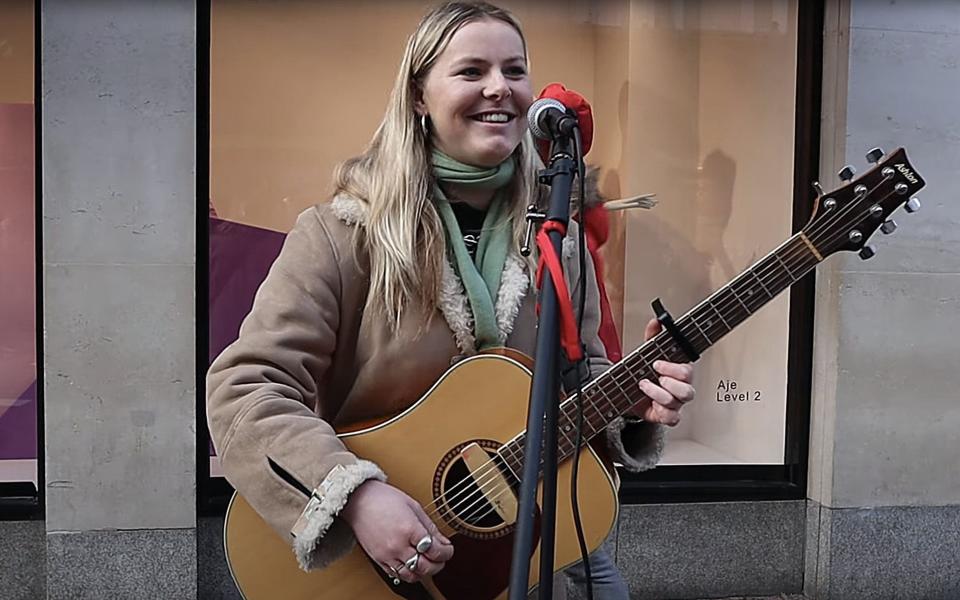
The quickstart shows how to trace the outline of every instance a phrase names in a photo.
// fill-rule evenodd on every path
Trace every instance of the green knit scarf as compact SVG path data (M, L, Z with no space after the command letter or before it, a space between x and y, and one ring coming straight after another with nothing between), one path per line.
M455 260L455 265L463 283L474 317L474 332L478 351L501 345L495 311L495 305L508 250L512 237L512 220L509 216L507 185L512 179L515 171L515 162L512 156L496 167L484 168L464 164L434 149L432 156L432 162L437 182L434 192L437 207L447 233L447 245ZM452 208L440 186L441 181L476 188L497 190L485 217L475 257L472 261L463 239L462 233Z

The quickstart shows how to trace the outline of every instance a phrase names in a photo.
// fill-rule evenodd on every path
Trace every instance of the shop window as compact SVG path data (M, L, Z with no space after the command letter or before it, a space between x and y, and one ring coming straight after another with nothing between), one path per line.
M0 497L36 500L38 479L37 328L36 244L35 143L34 67L34 3L25 1L0 2L0 188L2 195L0 202L0 357Z
M644 324L652 316L650 301L659 296L676 318L782 243L797 226L796 172L813 150L797 153L799 81L801 31L819 34L815 17L805 18L797 0L693 1L613 0L549 3L515 0L499 3L516 14L526 29L535 91L556 80L584 94L593 104L596 130L588 163L597 169L597 190L609 200L655 193L655 206L609 211L610 236L603 250L606 286L613 316L626 352L641 344ZM345 3L213 0L210 13L209 142L210 360L233 338L259 284L297 214L314 203L329 200L335 164L362 151L380 121L406 38L432 2L368 1ZM625 482L675 479L678 472L703 481L741 479L750 469L772 467L763 473L797 489L795 440L805 440L807 398L790 392L790 364L800 352L799 379L810 378L801 366L810 358L790 328L811 325L786 292L705 354L696 369L697 401L687 408L682 425L670 431L662 467L639 479L625 475Z

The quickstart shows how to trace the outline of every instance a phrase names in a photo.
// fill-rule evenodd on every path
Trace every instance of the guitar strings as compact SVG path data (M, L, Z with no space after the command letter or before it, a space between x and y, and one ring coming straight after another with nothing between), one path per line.
M794 264L796 267L796 262L799 253L801 267L806 275L806 271L810 266L814 266L818 263L815 262L811 265L803 266L804 258L808 259L809 255L805 251L803 246L799 246L794 248L789 248L788 246L787 253L783 256L778 258L782 261L788 276L793 282L797 281L799 278L794 276L792 272L790 271L788 263ZM845 213L850 211L854 207L849 207L842 209L830 218L826 219L819 228L813 228L810 232L811 237L818 238L825 228L832 226L833 222L842 217ZM724 307L725 311L729 304L736 306L737 304L741 304L748 314L747 315L753 314L742 300L737 296L735 291L732 290L735 296L733 299L727 298L721 303L714 305L711 303L716 311L716 307ZM768 269L763 269L758 271L753 271L752 274L760 281L768 279L770 274ZM621 392L623 392L627 395L624 389L619 384L617 376L620 373L613 373L613 378L616 382ZM831 243L839 239L843 235L843 231L839 235L835 235L832 239L826 239L826 243ZM879 185L863 196L865 197L873 193L885 181L890 177L883 179ZM694 322L692 327L687 327L692 331L684 332L688 334L696 333L697 326ZM593 404L589 403L585 405L599 414L599 409ZM701 329L701 333L705 339L709 342L710 338ZM486 498L480 497L474 504L481 502ZM714 330L713 326L707 325L707 327L712 333ZM656 346L659 348L658 340L654 340ZM779 285L778 277L773 280ZM870 211L866 211L861 215L867 215ZM732 330L727 323L723 323L728 326L728 331ZM476 515L472 514L466 518L472 518ZM881 201L890 195L888 194L882 198ZM774 266L776 263L770 263L769 266ZM793 236L787 243L795 239ZM634 353L642 356L642 353L638 352ZM659 349L665 354L669 354L668 352L663 352L661 348ZM780 293L774 295L769 299L771 299ZM569 443L569 439L564 435L564 436ZM480 486L482 491L483 482ZM612 403L611 403L612 406L617 406ZM491 511L488 509L487 514ZM605 398L609 401L609 397ZM562 405L566 405L565 401ZM749 272L752 269L748 269ZM648 358L645 355L644 358Z
M841 231L831 237L821 239L820 237L825 231L833 226L836 221L846 216L845 213L856 207L851 205L840 210L818 226L811 229L809 237L812 245L814 241L821 242L821 247L832 244L842 238L847 232ZM786 267L788 262L793 264L799 253L801 266L804 270L804 274L799 277L794 277L788 267L787 272L790 279L794 282L798 281L802 276L806 274L806 269L815 265L821 261L816 261L811 265L803 266L803 257L809 257L808 250L805 245L798 245L794 248L789 249L787 254L780 258ZM731 289L733 293L735 302L728 298L724 298L722 302L728 302L736 307L736 303L742 303L742 299L737 296L735 291ZM871 195L885 182L891 178L886 177L873 189L864 194L864 198ZM870 211L869 208L856 217L869 216ZM707 327L711 334L719 329L709 325ZM877 201L881 202L890 196L894 192L890 192ZM690 333L695 334L699 328L695 323ZM701 337L705 338L712 345L710 338L701 331ZM743 303L748 316L753 313L747 308L745 303ZM764 272L762 278L765 280L769 274ZM775 278L774 281L779 285L780 282ZM727 306L722 303L717 306ZM796 239L796 235L790 239ZM750 272L749 268L744 272ZM725 333L721 330L721 336ZM771 263L772 267L776 263Z
M473 479L481 493L475 497L468 488L470 480L466 480L456 485L424 508L432 504L437 507L429 512L428 517L443 511L444 507L438 503L457 488L462 487L451 499L447 499L445 503L452 512L464 512L475 508L478 504L482 505L485 501L499 498L501 490L491 499L488 494L493 490L487 490L483 488L490 483L499 480L496 476L498 472L494 460L490 460L479 468ZM573 406L576 397L574 396L562 402L560 408L566 417L567 408ZM509 448L512 443L526 432L522 433L503 445L496 453L502 459L506 458L500 451ZM478 517L476 510L461 518L467 520L475 518L481 518L496 508L494 507ZM592 409L596 415L603 419L603 415L598 406L588 402L584 407ZM560 430L564 437L571 448L562 452L572 452L575 445L566 434L565 430ZM609 397L605 397L618 414L625 410L613 403ZM643 396L639 389L632 386L626 389L634 390L642 396L631 402L631 405L640 400ZM459 511L465 502L469 502L472 498L473 502L463 511ZM449 506L452 501L459 499L464 495L468 496L453 506ZM512 468L507 464L508 468L515 478L519 480ZM516 456L511 447L510 458L516 460ZM621 391L629 397L628 392L621 387ZM595 429L594 435L600 431Z
M840 210L832 219L826 219L818 231L816 228L811 230L811 236L819 237L822 232L827 228L832 226L833 222L843 216L843 213L848 211L855 207L851 207ZM832 244L842 238L845 232L840 232L839 234L835 235L831 238L827 238L823 240L828 244ZM792 251L792 256L788 255L786 258L792 262L797 259L798 253ZM883 181L881 183L863 197L866 197L873 193L878 188L882 185ZM869 209L856 216L858 218L864 216L869 216ZM499 490L497 497L498 497L509 490ZM892 192L884 196L879 200L881 202L892 194ZM468 518L481 518L486 515L480 515L480 517L476 517L476 515L472 515ZM796 280L788 271L788 275L790 279ZM801 252L801 262L806 254ZM489 514L490 510L489 510L484 514ZM815 229L818 233L813 233Z
M426 508L434 504L434 509L427 513L429 517L436 514L445 509L444 503L452 513L462 508L463 503L475 499L474 503L467 507L468 511L473 505L484 500L486 491L483 486L500 479L496 476L500 473L494 458L481 465L473 476L473 482L481 491L479 498L474 498L474 493L469 487L471 480L467 479L457 484L423 507ZM508 447L518 436L507 442L496 451L497 455L506 462L508 460L500 451ZM504 464L517 481L521 479L508 464ZM573 446L574 444L565 431L560 431L569 445ZM561 404L561 411L565 411L564 407L572 405L569 399ZM590 405L602 420L603 416L596 406ZM516 460L516 455L511 451L510 458ZM453 497L446 498L455 491ZM451 502L460 501L451 506Z
M483 486L493 481L497 481L500 479L496 475L497 470L494 459L487 463L483 466L494 465L486 471L494 470L494 475L477 484L480 489L481 493L475 498L473 503L466 507L463 511L464 512L473 510L465 516L460 518L468 521L474 519L484 518L497 508L492 503L502 495L502 490L497 490L497 494L490 499L488 493L495 490L484 490ZM483 506L484 502L490 502L491 508L488 508L486 512L478 516L478 510L477 505ZM501 459L505 458L499 451L505 448L515 440L517 436L512 440L503 445L497 452ZM455 506L454 509L460 508L464 502L468 501L474 497L468 493L468 497ZM566 400L561 405L560 409L564 411L563 407L572 405L571 400ZM507 464L506 466L518 481L520 478L516 476L512 468ZM602 415L596 407L593 408L602 419ZM564 434L565 437L572 447L573 442ZM429 514L434 514L440 511L439 507ZM511 453L511 457L516 459L516 456ZM510 489L508 484L507 489Z
M457 484L427 505L424 508L434 505L434 509L427 513L428 517L437 514L445 509L457 513L464 503L474 500L464 511L473 509L476 504L484 502L488 491L483 487L500 479L496 476L500 473L494 458L481 465L473 476L473 482L481 492L477 496L469 486L471 480L466 479ZM512 440L507 442L495 452L505 463L508 459L500 451L507 448L520 436L515 436ZM572 398L562 402L560 408L565 414L566 408L572 405ZM521 480L508 463L504 464L516 480ZM562 435L570 446L575 446L565 431L561 430ZM603 416L598 407L589 405L602 420ZM510 458L516 460L516 455L511 449ZM457 491L452 498L445 498L455 490ZM451 506L451 502L460 501ZM475 512L470 514L475 516Z
M443 510L445 503L451 512L455 512L462 507L463 503L473 499L474 494L470 487L471 479L465 479L423 507L426 508L432 504L436 507L426 515L431 516ZM484 486L499 479L501 472L497 466L495 458L492 458L480 466L476 472L471 474L473 483L479 488L481 493L474 503L483 501L485 492ZM500 451L508 446L511 442L507 442L494 453L501 458L512 476L519 481L520 477L516 474ZM564 431L563 436L569 444L573 443ZM511 453L510 458L517 458ZM452 497L447 497L456 490ZM468 510L474 506L467 506ZM451 504L457 500L457 504Z
M728 297L720 298L720 302L716 304L708 299L700 304L709 303L717 311L719 306L725 309L731 304L735 306L740 303L748 316L756 312L750 310L733 288L732 290L731 284L735 282L742 277L749 273L762 282L769 278L769 266L775 266L775 263L770 263L765 270L753 271L752 267L747 269L736 278L729 284L718 290L718 292L725 288L730 288L733 298ZM834 215L824 221L819 228L816 227L810 230L810 237L818 238L825 228L831 227L834 221L844 216L844 213L855 207L846 207L840 210ZM787 254L779 258L784 259L784 266L786 266L786 262L793 262L797 258L798 250L801 257L801 264L803 256L807 256L805 246L799 245L794 248L789 248ZM645 344L629 355L623 362L633 358L638 355L642 356L642 352L648 344ZM692 327L686 327L691 330L683 332L688 335L698 333L699 327L694 322ZM875 188L864 195L866 197L874 193L889 177L885 177ZM843 236L843 232L833 238L824 240L829 244ZM800 279L793 276L788 267L787 271L789 276L794 282ZM711 325L707 325L708 328L711 333L717 330ZM701 333L701 336L710 342L709 337ZM796 236L790 238L783 246L796 238ZM881 201L890 195L890 194L881 198ZM869 210L862 214L867 215ZM653 342L659 342L655 338ZM733 328L728 328L729 332ZM769 297L772 301L773 296ZM711 297L717 293L715 292ZM776 252L775 250L771 255ZM815 266L815 264L810 266Z
M846 231L841 231L831 237L820 238L824 231L833 226L834 222L843 217L854 207L848 207L840 210L834 215L820 223L818 227L814 227L809 231L812 244L814 240L824 248L824 244L829 245L839 240L845 235ZM798 255L796 248L791 248L783 258L785 268L788 262L796 267ZM735 306L738 303L743 304L743 308L750 314L753 314L737 296L733 299L726 299ZM755 272L764 280L769 277L769 269ZM803 267L804 258L808 256L800 246L800 266ZM866 197L873 193L890 177L886 178L872 190L863 196ZM858 217L869 216L869 209L860 214ZM788 268L788 276L795 281L799 278L794 277ZM879 200L882 201L892 194L888 193ZM811 266L815 266L816 262Z
M816 230L811 230L811 235L819 238L820 232L826 227L830 225L832 221L834 221L844 215L842 214L851 210L848 208L838 211L837 215L832 218L827 220L817 233L812 233ZM794 262L797 257L797 253L791 249L789 254L785 255L786 256L782 258L786 258L790 263ZM826 242L831 243L842 237L842 233L838 236L834 236L833 239L827 239ZM798 279L792 275L792 274L787 267L787 271L789 278L795 281ZM770 275L764 271L760 271L765 279ZM472 513L466 517L468 519L476 517L475 513ZM801 263L803 257L806 257L806 253L801 251ZM496 498L507 490L501 490L495 498ZM490 514L488 513L492 511L489 508L485 514ZM478 501L481 502L485 499L481 497ZM869 213L864 211L863 215L867 215ZM596 407L588 404L588 406L592 406L597 411ZM864 196L874 193L872 191ZM887 196L884 196L884 199L890 195L889 193ZM747 308L747 312L751 314L749 310ZM786 267L786 263L783 265ZM659 344L656 345L659 347ZM566 405L566 402L563 404ZM744 306L746 308L745 303ZM621 387L621 391L623 391L622 389ZM482 514L480 518L482 518Z
M747 314L744 316L748 316L754 312L749 309L744 301L729 284L724 288L729 288L733 295L732 299L729 295L720 297L716 303L708 300L701 304L708 303L719 313L720 308L727 310L731 304L735 307L740 303ZM809 235L820 242L820 236L826 228L832 227L833 223L855 207L844 207L834 215L827 219L817 227L812 228ZM801 267L803 267L803 257L806 256L805 246L797 246L793 248L788 248L788 252L782 258L785 266L790 263L796 266L798 251L801 256ZM649 357L645 356L646 348L650 345L646 344L632 353L622 361L623 363L632 362L638 357L645 358L645 366L649 361ZM751 272L761 282L769 279L770 268L776 264L771 262L767 266L767 268ZM696 334L699 328L695 322L690 324L684 324L689 331L685 331L686 335ZM844 235L842 231L839 235L823 240L829 245ZM711 325L705 326L711 334L720 329L719 323L716 328ZM874 193L889 177L883 180L874 189L867 193L864 197L868 196ZM617 377L623 373L612 373L613 378L621 389L620 382ZM799 278L793 276L788 267L787 273L793 281L797 281ZM659 335L658 338L655 338L651 341L659 348ZM721 322L727 326L727 331L733 330L721 317ZM701 336L710 342L709 335L703 335L707 332L701 332ZM868 209L863 215L870 214ZM881 201L890 195L889 194L881 199ZM745 273L752 271L749 268ZM663 352L664 354L669 355L669 352ZM721 335L717 339L724 333L721 328ZM735 283L739 277L733 280ZM652 371L648 365L648 371ZM633 375L629 371L627 375ZM815 266L815 263L809 266ZM772 299L774 295L769 299Z
M474 478L475 480L479 479L477 485L481 492L481 495L475 499L474 503L467 507L467 510L469 510L475 506L475 505L484 501L490 490L485 490L484 487L492 480L497 478L495 477L490 477L484 478L484 475L488 473L493 470L489 465L485 472L479 471L478 470L477 474ZM619 390L629 397L629 394L619 384L619 380L617 376L620 373L613 373L613 378L617 384L617 387L621 389ZM464 500L450 508L454 511L462 507L463 502L469 501L472 495L468 494L468 497ZM595 404L587 403L586 407L593 409L596 414L600 414L599 408ZM561 429L561 433L570 445L570 440L566 435L565 431ZM458 498L468 491L463 489L460 494L454 495L454 499ZM609 403L620 411L620 408L611 402L609 397L605 396ZM469 519L476 514L472 513L465 518ZM765 272L761 274L765 278L769 275ZM453 491L457 486L456 486L450 490ZM448 505L452 499L447 501ZM662 352L665 354L670 354L667 352ZM492 465L492 460L488 464ZM432 511L432 513L439 512L437 511ZM567 405L566 401L563 406ZM504 448L508 447L505 444ZM448 494L451 492L449 491L446 493ZM656 345L659 347L659 344ZM467 483L466 481L463 483ZM641 397L642 400L642 394Z
M474 499L474 502L465 509L470 510L477 504L487 499L485 496L488 491L483 488L488 484L500 479L496 476L500 473L494 458L481 465L473 477L473 482L480 490L481 494L477 498L469 487L470 480L465 480L459 483L424 507L435 505L434 509L427 513L430 516L437 514L446 508L441 504L446 504L448 509L452 512L456 512L462 508L463 503ZM508 459L500 452L510 446L519 436L515 436L512 440L508 441L495 452L505 463ZM573 406L574 395L560 404L560 409L568 419L566 407ZM570 452L575 445L568 435L566 431L561 429L561 434L571 447ZM603 415L597 406L592 404L585 405L593 409L596 415L602 419ZM521 479L508 464L504 464L517 481ZM455 490L458 490L451 499L445 497ZM516 460L516 455L511 448L510 458ZM461 500L456 504L449 506L455 500ZM616 410L621 409L610 403ZM467 498L462 498L465 494Z
M475 510L465 517L457 517L466 520L485 517L497 508L492 503L493 502L511 488L508 484L504 489L485 490L483 487L500 479L496 476L499 472L494 458L481 466L473 477L473 481L480 492L474 501L466 510L473 509L476 504L482 504L486 501L491 503L491 506L485 513L477 517L477 510ZM443 507L438 503L445 501L444 503L449 505L452 500L461 497L466 494L467 498L459 500L460 502L449 507L452 512L462 507L463 503L469 501L473 494L470 493L469 484L471 480L466 479L442 494L423 508L433 505L437 507L428 514L431 515L437 514ZM787 263L796 260L799 254L801 265L800 265L804 272L800 277L805 275L809 266L815 266L818 261L806 267L802 265L803 260L809 258L808 251L805 246L799 246L796 248L788 248L787 254L782 257L778 257L787 273L788 278L795 282L800 279L792 274ZM652 344L645 344L636 350L612 367L613 368L639 356L645 359L644 366L648 366L649 370L652 374L653 370L649 366L650 361L648 357L644 355L642 351L646 348L655 346L665 355L669 357L671 353L662 349L659 344L658 335L651 339ZM843 208L830 218L826 219L820 227L811 229L810 234L811 237L819 237L823 230L831 226L838 219L855 207L852 206ZM723 307L727 311L727 306L731 304L735 306L740 303L748 316L754 314L753 313L731 287L734 297L733 299L726 298L722 300L722 303L715 305L711 302L711 306L719 313L717 306ZM768 269L763 269L759 271L753 271L751 266L724 288L728 287L740 277L749 272L763 285L763 280L769 277ZM628 370L626 373L616 372L611 373L611 379L625 396L630 397L629 393L620 385L619 375L626 375L636 383L636 379ZM696 333L699 328L701 335L712 345L711 340L695 321L691 321L692 327L688 327L689 331L684 331L684 335L691 335ZM527 432L524 431L510 441L504 444L496 453L502 459L505 457L499 451L510 446L510 444ZM585 403L585 408L592 408L597 415L600 415L602 421L603 416L598 407L594 403ZM871 195L877 189L886 181L891 177L886 177L872 190L866 193L864 197ZM832 243L842 237L845 233L841 232L830 239L826 240L828 244ZM608 395L603 394L605 399L619 412L623 410L611 401ZM560 407L562 412L565 406L569 406L572 401L575 397L571 397L562 403ZM463 488L456 493L450 500L445 497L459 487ZM561 428L561 433L568 444L572 444L565 431ZM507 463L507 467L511 472L515 478L519 479ZM631 402L631 406L640 400L645 396L641 393L641 398ZM515 459L516 457L511 446L511 458ZM797 238L793 235L784 245ZM496 495L491 498L489 493L496 491ZM708 329L713 333L713 326L707 325ZM778 286L780 283L775 276L774 281ZM862 215L868 215L870 210L866 210ZM888 193L880 201L892 195ZM769 301L780 293L770 296ZM728 331L733 330L725 323L723 324L728 326ZM769 256L774 254L777 250L774 250ZM771 262L769 266L773 266L776 264ZM632 389L632 385L627 389ZM603 388L603 385L597 387ZM586 393L587 389L583 391Z

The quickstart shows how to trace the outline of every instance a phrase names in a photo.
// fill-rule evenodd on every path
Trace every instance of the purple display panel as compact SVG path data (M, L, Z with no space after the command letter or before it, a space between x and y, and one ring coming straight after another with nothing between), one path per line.
M208 361L212 362L220 352L237 338L242 320L251 309L256 291L265 278L270 266L279 253L285 237L283 233L221 219L211 216L209 220L209 352ZM212 444L210 450L211 457L210 472L214 477L221 474Z
M0 103L0 481L31 481L36 485L37 459L36 349L35 208L34 104Z
M237 338L242 321L251 308L256 291L265 278L269 268L280 252L285 237L283 233L221 219L209 217L209 363Z

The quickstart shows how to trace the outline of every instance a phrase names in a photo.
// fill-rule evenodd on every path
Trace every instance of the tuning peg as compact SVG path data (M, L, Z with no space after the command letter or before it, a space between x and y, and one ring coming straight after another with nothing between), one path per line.
M867 245L862 248L859 252L860 259L867 260L873 257L876 253L872 246Z
M918 198L912 197L907 202L904 207L908 213L912 213L916 212L921 208L921 204Z
M812 186L817 194L818 196L822 196L824 192L822 188L820 183L818 181L814 181L813 183L812 181Z
M891 219L886 221L882 224L880 228L883 233L888 235L893 233L897 228L897 223Z
M866 158L869 163L874 164L878 162L884 155L884 151L879 147L875 147L866 154Z
M844 182L849 181L853 178L856 172L855 168L851 165L845 165L838 173L839 178Z

